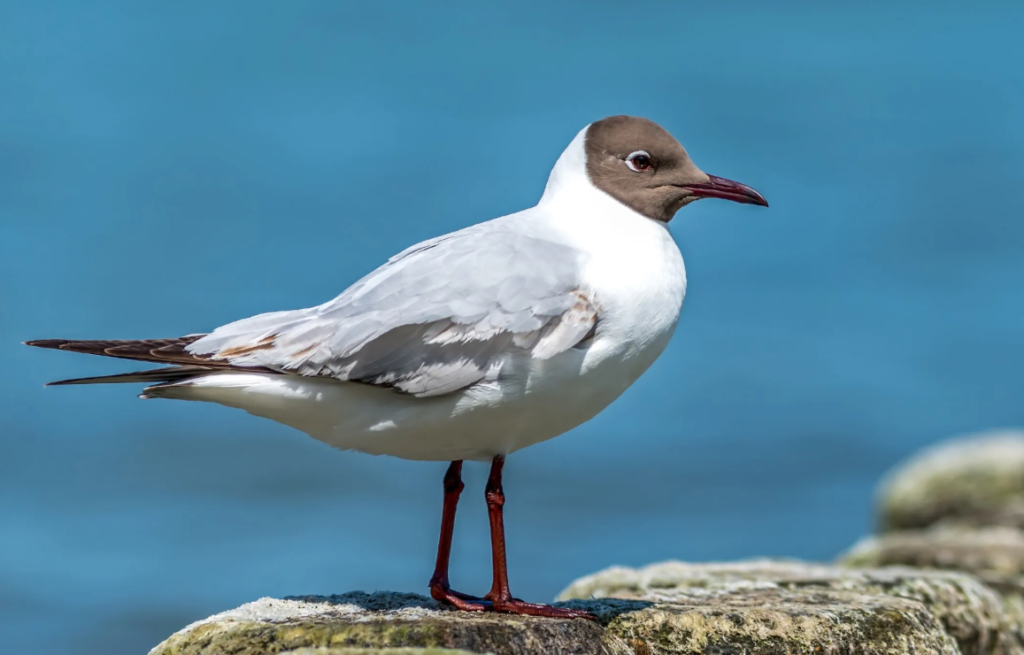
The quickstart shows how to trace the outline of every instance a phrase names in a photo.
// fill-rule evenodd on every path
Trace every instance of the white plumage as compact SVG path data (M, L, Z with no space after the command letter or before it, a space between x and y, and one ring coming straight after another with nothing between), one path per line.
M412 246L326 304L314 308L260 315L224 326L186 347L193 354L288 374L222 371L148 389L147 396L214 402L287 424L339 448L423 460L489 459L562 434L596 415L635 381L663 351L677 323L687 284L682 258L664 223L648 219L594 186L586 173L585 127L559 158L539 203L532 208Z

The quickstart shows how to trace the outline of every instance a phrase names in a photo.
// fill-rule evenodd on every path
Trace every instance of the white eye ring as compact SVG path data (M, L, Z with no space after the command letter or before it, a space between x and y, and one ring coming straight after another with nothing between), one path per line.
M625 160L626 165L634 172L644 172L653 169L653 163L649 154L644 150L632 152Z

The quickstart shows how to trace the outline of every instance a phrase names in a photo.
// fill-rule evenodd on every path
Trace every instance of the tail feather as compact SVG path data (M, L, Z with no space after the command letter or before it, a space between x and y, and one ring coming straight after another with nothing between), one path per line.
M72 352L152 362L185 364L208 363L215 366L217 362L206 362L206 357L193 355L185 350L188 345L204 336L196 334L177 338L130 340L77 340L51 339L28 341L24 345L42 348L68 351Z
M187 351L186 347L204 335L196 334L177 338L133 340L78 340L48 339L23 342L28 346L171 365L163 368L112 375L64 380L50 383L46 386L112 383L154 383L161 384L177 382L212 373L232 371L270 372L262 367L237 367L224 360L212 360L209 355L195 355Z
M149 384L174 382L186 380L191 378L216 372L214 368L198 366L172 366L156 369L102 376L80 378L63 380L48 383L44 386L57 386L87 384L122 383L145 383Z

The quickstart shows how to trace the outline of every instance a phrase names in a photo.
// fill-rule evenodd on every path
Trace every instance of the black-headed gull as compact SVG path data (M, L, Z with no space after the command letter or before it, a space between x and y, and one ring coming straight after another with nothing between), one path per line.
M219 327L210 333L167 339L109 341L41 340L28 345L166 364L157 370L58 382L53 384L136 382L149 384L142 397L216 402L288 425L339 448L412 459L451 462L444 479L444 508L436 569L429 585L432 597L464 610L487 610L557 617L590 617L583 611L526 603L511 596L507 579L502 511L502 468L507 454L562 434L594 417L632 384L663 352L678 321L687 285L682 257L666 226L680 208L705 196L767 206L765 199L750 187L703 173L669 132L645 118L615 116L592 123L580 131L558 159L537 206L418 244L399 254L330 301L313 308L263 314ZM448 565L463 459L493 462L485 494L490 516L494 576L491 591L480 599L449 588Z

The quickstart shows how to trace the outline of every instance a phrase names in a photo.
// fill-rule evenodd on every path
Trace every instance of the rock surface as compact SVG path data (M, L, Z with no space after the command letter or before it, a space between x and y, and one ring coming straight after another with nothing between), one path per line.
M151 655L455 655L486 652L495 655L557 654L642 655L701 654L728 655L934 655L1024 655L1024 432L1000 432L953 440L929 449L889 475L879 495L881 535L862 540L835 566L769 560L715 564L662 563L638 569L614 567L575 581L558 598L595 613L599 622L452 612L421 596L387 593L260 600L188 626L151 651Z
M609 636L599 625L585 620L549 620L485 614L471 614L438 609L434 601L417 595L392 593L368 594L357 592L338 596L279 599L264 598L187 626L151 651L151 655L258 655L321 647L356 649L355 653L373 653L391 647L426 649L432 655L440 648L453 648L478 653L510 654L515 653L566 653L625 654L631 652Z
M900 565L924 568L967 571L987 582L1013 580L1024 576L1024 533L1016 529L1000 527L976 528L965 528L944 526L921 531L904 531L864 538L841 558L843 565L855 567L870 567Z
M499 655L545 653L665 655L707 653L757 655L847 653L862 655L1022 653L1001 598L967 574L908 570L852 571L835 567L766 561L717 565L662 564L640 569L614 568L577 581L562 595L590 599L569 601L596 613L600 622L461 613L440 609L431 599L401 594L361 594L281 600L263 599L189 626L153 650L153 655L282 653L307 648L356 648L352 651L300 651L303 655L378 654L383 647L448 648Z
M1024 534L1013 528L961 528L939 527L921 531L904 531L866 538L853 547L841 560L846 566L863 567L902 565L932 569L968 571L1002 596L1004 606L1020 642L1024 643L1024 592Z
M954 439L928 449L891 473L879 492L879 522L882 534L863 539L839 559L843 565L857 568L895 565L968 572L1000 594L1012 628L1022 642L1024 619L1024 432L1005 431Z
M926 449L889 474L881 486L879 497L879 527L882 532L925 528L942 522L976 526L1000 525L1024 529L1024 431L999 431L952 439Z
M342 647L338 648L324 647L312 647L286 651L280 655L474 655L467 651L438 648L352 648Z
M746 562L699 564L666 562L637 569L614 567L575 581L558 598L611 598L642 599L663 602L698 602L701 598L745 595L755 590L768 594L812 596L854 593L873 598L888 597L919 602L938 620L963 653L1022 653L1024 649L1022 626L1024 619L1020 609L968 574L942 571L922 571L905 567L854 570L841 567L782 561L759 560Z

